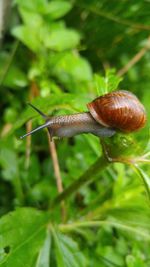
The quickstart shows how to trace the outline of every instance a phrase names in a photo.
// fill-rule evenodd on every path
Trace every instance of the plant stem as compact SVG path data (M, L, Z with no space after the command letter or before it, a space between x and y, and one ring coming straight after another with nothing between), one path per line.
M133 57L124 67L119 70L117 74L119 77L122 76L126 73L127 73L129 69L135 65L146 53L150 48L150 35L147 40L146 45Z
M3 73L0 79L0 87L2 86L4 81L6 77L10 67L13 61L14 57L19 45L19 41L16 41L14 45L11 53L7 63L6 62L6 66L4 66Z
M14 190L17 198L19 202L19 206L23 206L24 202L24 198L22 186L19 176L19 173L18 175L13 181Z
M140 177L141 178L142 178L143 183L146 189L147 194L149 203L150 203L150 187L149 176L146 175L143 170L139 168L137 164L133 164L132 167L137 173Z
M53 165L56 181L58 193L60 193L60 195L63 191L62 177L61 176L60 169L59 165L58 158L56 150L56 146L55 145L54 140L51 140L49 132L47 130L48 141L50 154L52 158ZM60 203L61 209L61 213L62 221L65 222L66 218L66 211L65 202L62 200Z
M31 140L32 136L30 134L28 137L27 135L26 142L26 155L25 168L28 169L30 164L31 148ZM29 101L30 103L33 99L39 95L39 90L37 85L36 82L32 81L30 87L29 94L28 99L29 97ZM28 131L29 133L32 129L32 121L28 121L26 124L27 133Z
M75 5L81 8L83 8L88 11L94 14L102 17L106 19L114 22L120 24L127 26L134 29L141 30L146 31L144 30L148 31L150 30L150 26L149 25L145 25L140 23L133 23L132 21L125 19L123 19L118 16L113 15L113 13L111 12L106 12L103 10L99 8L95 8L95 7L91 5L89 6L87 6L80 1L79 4L76 0Z
M60 194L53 200L51 207L53 207L56 205L57 205L63 200L67 198L71 195L75 193L83 186L89 184L95 180L95 179L99 178L99 176L98 174L104 170L110 164L107 160L107 159L102 156L103 157L98 158L98 160L86 171L85 172L79 179L74 182Z
M149 240L150 238L147 232L144 231L144 227L142 228L141 226L141 232L137 227L139 226L138 222L134 224L133 223L129 224L130 223L126 224L125 222L113 220L112 221L108 220L95 221L91 220L93 221L89 220L91 221L81 221L75 222L68 224L60 224L59 226L59 230L66 233L67 232L73 231L77 231L78 228L92 228L106 226L114 227L118 229L133 233L134 234L139 235Z
M32 137L30 134L28 137L27 135L26 142L26 151L25 160L26 158L25 163L25 169L28 169L30 164L31 147L31 137ZM26 125L26 131L29 132L32 130L32 121L28 121Z

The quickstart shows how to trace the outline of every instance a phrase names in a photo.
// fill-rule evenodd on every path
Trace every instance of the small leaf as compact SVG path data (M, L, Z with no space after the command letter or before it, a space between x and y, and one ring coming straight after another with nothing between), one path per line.
M83 82L92 80L92 71L90 66L87 60L83 58L77 54L73 53L65 53L60 57L58 58L56 66L54 66L54 72L58 77L60 80L66 82L66 81L70 81L70 79L74 79L76 81Z
M25 9L28 9L28 11L32 11L41 13L45 13L47 8L47 0L43 0L29 1L15 0L14 2L20 6L18 7L21 7Z
M1 53L0 56L0 78L4 76L3 85L9 87L14 90L15 89L17 89L21 87L27 86L28 83L27 78L23 72L20 68L20 66L18 66L17 62L12 62L14 63L10 65L9 63L11 55L7 53ZM9 66L7 73L5 73L6 68L7 70L8 64Z
M13 27L12 34L16 37L25 45L34 52L37 52L40 48L39 32L35 31L35 29L30 27L31 26L16 26L14 29Z
M94 80L96 91L98 96L99 96L103 95L109 92L106 90L106 86L104 77L101 76L97 74L94 75Z
M128 267L135 267L136 266L135 263L136 260L135 260L134 256L130 255L129 254L126 258L126 262Z
M120 230L128 232L136 237L137 237L142 240L150 240L150 228L148 222L148 216L147 219L147 223L142 221L138 223L136 220L130 220L132 221L126 220L112 220L112 221L108 219L108 224L113 227L115 227Z
M49 267L50 265L50 253L51 241L51 237L49 229L47 232L47 235L44 242L43 246L40 251L37 262L35 266L36 267Z
M23 8L20 8L19 11L22 19L24 23L24 24L34 28L35 29L39 28L43 24L43 20L41 15ZM32 28L31 29L32 32Z
M117 76L116 73L115 69L108 69L106 72L105 83L106 81L106 88L108 89L108 93L109 92L116 90L119 84L122 80L122 78Z
M0 166L4 167L3 168L3 178L5 178L7 180L12 180L18 177L18 161L15 153L14 150L11 150L5 147L3 147L2 149L1 147L0 156Z
M133 210L130 211L131 215L129 219L129 214L127 214L128 218L125 218L126 214L124 214L124 219L123 216L119 219L119 211L120 213L124 213L129 211L126 209L118 210L118 211L114 209L114 210L108 212L111 213L111 214L107 220L102 220L84 221L74 222L64 226L60 226L60 228L63 232L63 230L72 231L77 231L78 229L96 227L94 228L100 227L104 227L109 226L115 228L124 232L128 232L130 235L134 235L137 239L146 240L150 240L150 227L149 223L150 215L145 216L144 212L139 216L134 213ZM143 216L145 218L142 218L142 214Z
M50 15L51 18L53 19L57 19L63 16L67 13L69 12L72 7L72 3L68 1L50 1L52 2L48 3L47 8L47 14Z
M149 262L145 261L144 262L144 257L142 256L144 256L141 252L141 255L134 255L134 256L129 254L128 256L127 254L126 261L127 267L140 267L138 266L142 267L146 267L148 266L147 263Z
M37 13L39 13L45 15L49 15L51 19L57 19L65 15L65 14L69 12L69 11L72 7L72 3L71 3L68 1L51 1L49 4L47 0L26 1L19 0L15 0L14 2L20 7L24 9L25 11L25 8L28 12L31 11Z
M70 49L75 47L79 44L80 38L79 34L74 30L64 29L58 29L54 30L49 34L50 35L45 36L45 38L44 42L46 47L57 51L64 51L62 50Z
M122 80L123 79L119 77L115 74L115 70L113 69L109 69L111 70L107 70L105 77L102 76L97 74L94 75L95 87L98 94L99 95L103 95L112 91L116 90L119 84Z
M142 178L145 188L146 189L149 200L150 202L150 177L146 174L148 173L145 173L143 169L142 169L136 164L134 164L134 168L140 177Z
M69 237L65 235L55 231L55 229L52 229L53 237L54 237L55 249L55 253L58 267L83 267L87 266L86 258L83 255L79 249L77 244L74 240Z

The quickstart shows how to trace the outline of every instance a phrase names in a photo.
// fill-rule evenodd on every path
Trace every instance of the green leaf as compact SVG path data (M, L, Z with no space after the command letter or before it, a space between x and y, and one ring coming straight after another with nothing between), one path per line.
M131 235L135 236L135 238L142 240L150 240L150 226L149 224L150 214L146 217L144 213L140 214L141 216L137 215L131 210L130 213L132 212L130 218L128 213L127 216L129 218L125 218L126 215L124 213L124 218L121 212L128 212L127 209L121 210L121 209L117 211L114 210L110 211L113 216L110 215L107 220L100 220L86 221L82 221L70 223L67 225L63 225L59 228L63 231L75 231L79 228L80 229L85 228L96 227L94 228L101 227L105 227L107 226L114 227L117 229L130 234ZM119 218L119 211L121 215L120 217L122 218ZM143 215L144 218L142 218L142 215Z
M57 29L50 32L50 34L45 36L44 42L46 47L57 51L62 51L68 49L74 48L75 47L79 44L80 38L79 34L74 30L66 29Z
M136 265L135 264L135 260L134 256L130 255L129 254L126 258L126 262L128 267L135 267Z
M37 262L35 266L36 267L50 267L50 255L51 241L51 237L49 229L47 232L47 235L44 242L43 246L40 251Z
M27 78L23 72L18 68L14 66L12 67L11 67L7 73L3 82L3 86L4 85L8 87L14 89L12 90L16 89L20 89L26 86L27 86L28 82Z
M46 34L48 34L47 28L43 20L42 16L34 12L26 10L27 9L20 8L20 12L22 19L24 23L23 25L19 25L13 28L12 31L12 35L14 35L16 37L25 45L31 50L36 53L36 52L40 52L38 51L43 48L43 39L44 39Z
M79 249L77 244L74 240L69 237L65 235L60 233L61 232L56 232L54 228L52 230L54 240L55 248L55 253L58 267L83 267L87 266L87 262L85 257L83 255Z
M141 239L142 240L150 240L150 229L148 221L149 218L147 216L147 222L143 220L142 222L142 220L138 222L135 218L135 221L132 217L132 220L122 220L118 218L118 220L111 220L111 219L107 221L108 225L113 226L111 227L116 227L118 229L122 230L123 232L125 231L132 235L133 235L137 238Z
M73 79L76 81L83 82L92 80L92 71L90 66L87 60L83 58L76 53L65 53L60 57L58 58L56 66L54 66L54 72L58 77L60 80L65 82L71 80L69 79Z
M47 0L37 0L31 1L27 0L27 1L18 0L13 1L20 7L27 11L27 12L31 11L33 12L37 12L44 15L49 15L51 19L57 19L63 16L67 13L69 12L69 11L72 7L72 3L71 3L68 1L51 1L49 4Z
M95 86L97 93L98 96L103 95L107 93L108 93L108 91L106 87L105 78L97 74L95 74L94 77Z
M26 75L23 72L20 68L20 66L18 66L17 62L13 62L13 64L10 64L10 59L11 55L7 53L0 53L0 79L2 78L3 80L3 76L5 76L3 81L3 85L13 89L13 90L16 89L23 87L25 87L28 83ZM8 67L8 71L7 69Z
M63 16L67 13L69 12L72 7L72 3L68 1L50 1L52 2L48 3L47 8L47 14L50 15L51 18L53 19L57 19Z
M30 208L20 208L13 212L12 212L5 216L1 218L0 223L0 250L2 251L0 259L0 267L11 267L13 266L18 267L29 267L34 266L34 263L43 244L46 234L46 224L48 219L47 215L43 213Z
M113 91L117 89L119 84L122 80L122 78L117 76L115 69L108 69L106 72L105 79L106 87L108 91L109 92Z
M13 179L18 177L18 161L16 156L16 152L15 154L14 150L11 150L5 147L3 147L2 149L1 147L0 154L0 166L4 167L3 168L3 172L2 170L3 176L6 180L13 180Z
M45 13L47 8L47 0L40 0L28 1L30 0L25 1L19 0L15 0L14 3L19 5L19 7L21 7L25 9L28 9L28 11L32 11L41 13Z
M146 172L144 172L144 170L140 168L137 164L134 164L134 168L140 177L142 178L145 188L146 189L149 200L150 202L150 178Z
M118 77L117 76L114 69L110 69L106 71L106 73L105 77L101 76L102 75L95 74L94 77L95 87L98 94L99 95L103 95L112 91L116 90L119 84L122 80L122 78Z
M36 29L39 29L44 22L42 17L41 15L23 8L21 8L19 9L21 17L25 25L27 25L31 27L30 29L32 32L32 28L33 28L35 32Z
M142 252L140 256L141 256L140 258L138 254L138 256L134 256L129 254L128 256L127 254L126 261L127 267L140 267L138 266L142 267L146 267L148 266L146 262L144 262L143 256Z
M16 26L14 29L13 27L12 34L16 37L25 45L34 52L37 52L40 48L41 47L39 33L37 30L38 28L37 29L33 28L32 28L29 26Z

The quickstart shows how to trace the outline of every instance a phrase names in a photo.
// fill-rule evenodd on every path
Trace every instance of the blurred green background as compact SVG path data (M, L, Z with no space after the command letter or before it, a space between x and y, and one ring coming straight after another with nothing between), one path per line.
M80 266L101 267L109 266L146 267L150 266L150 205L149 154L150 74L150 0L129 0L115 1L101 0L61 1L31 0L2 1L1 11L4 16L0 27L1 39L0 62L0 106L1 112L0 137L0 227L0 266L15 267L25 266L48 267L76 267ZM116 89L124 89L135 93L144 105L146 109L148 118L146 127L139 132L127 136L119 133L105 142L113 154L126 159L131 164L124 164L115 162L100 172L95 171L97 179L88 186L84 186L65 200L65 219L62 223L60 207L54 207L53 215L48 211L54 199L58 194L54 169L54 163L49 152L47 135L45 130L40 131L31 137L22 140L18 137L35 127L43 123L43 119L33 110L27 106L27 102L31 102L45 113L51 115L70 114L87 110L86 104L97 96ZM63 187L66 188L79 179L81 175L87 175L89 169L102 154L102 149L98 138L89 134L55 141ZM40 234L34 243L27 240L31 234L49 222L56 226L55 230L52 225L49 235ZM4 1L7 7L3 9ZM51 235L53 242L49 240ZM16 257L20 259L17 263ZM24 261L24 265L19 264Z

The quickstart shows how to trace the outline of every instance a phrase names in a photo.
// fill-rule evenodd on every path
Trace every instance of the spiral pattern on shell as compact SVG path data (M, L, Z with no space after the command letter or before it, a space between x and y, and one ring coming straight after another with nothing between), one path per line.
M120 91L115 91L104 95L97 98L88 104L87 105L88 108L91 114L96 121L103 125L107 127L115 128L127 133L130 132L135 131L145 126L146 120L146 114L144 106L143 106L135 95L130 92L123 90L118 90Z

